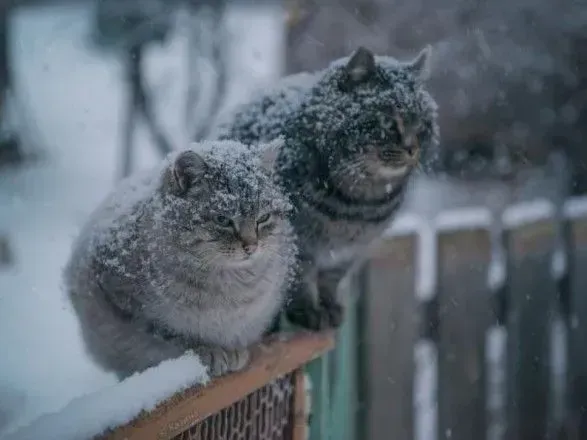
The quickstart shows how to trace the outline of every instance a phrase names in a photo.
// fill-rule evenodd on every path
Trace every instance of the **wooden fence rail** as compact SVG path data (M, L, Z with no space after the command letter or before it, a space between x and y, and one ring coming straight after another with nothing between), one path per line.
M303 372L303 366L333 348L334 340L331 334L299 334L292 337L282 336L258 346L254 351L251 365L243 371L219 378L207 386L196 386L176 395L159 405L155 410L143 414L128 424L105 434L97 440L161 440L165 439L182 440L304 440L306 436L305 394Z

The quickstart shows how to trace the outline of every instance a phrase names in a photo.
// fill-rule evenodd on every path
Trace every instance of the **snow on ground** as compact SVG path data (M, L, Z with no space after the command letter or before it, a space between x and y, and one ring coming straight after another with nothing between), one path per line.
M196 384L205 384L209 379L205 368L193 353L187 353L177 359L164 361L160 365L129 377L119 384L104 388L91 394L75 398L61 411L41 416L29 425L7 436L5 440L24 440L35 439L56 440L68 440L89 439L101 434L107 430L130 422L143 411L151 411L162 401Z
M85 355L78 333L77 323L61 290L61 270L67 259L71 242L82 222L113 185L117 170L119 135L124 112L120 65L115 57L89 52L85 37L89 33L90 9L86 6L21 9L12 20L14 64L18 98L26 115L28 138L40 141L47 158L29 168L0 173L0 231L9 235L16 253L17 266L0 274L0 435L4 424L7 430L25 424L40 414L59 410L75 397L111 386L115 381L113 376L99 371ZM252 89L276 78L280 72L280 59L276 54L282 38L280 31L281 16L278 8L259 8L233 9L228 18L233 38L231 99L235 102L244 98ZM149 54L147 78L154 87L160 118L175 145L181 145L184 139L181 112L185 106L181 100L186 77L184 58L186 35L179 31L166 46L152 49ZM150 166L157 158L146 134L138 136L137 161L140 168Z

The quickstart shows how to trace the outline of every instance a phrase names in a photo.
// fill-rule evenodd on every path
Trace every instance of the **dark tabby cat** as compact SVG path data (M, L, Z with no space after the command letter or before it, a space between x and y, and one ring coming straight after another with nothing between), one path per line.
M344 310L336 292L340 280L373 239L379 236L401 204L410 175L420 164L430 162L438 143L436 104L424 88L423 84L428 75L430 48L426 47L412 62L402 63L387 57L376 57L365 48L360 48L349 58L336 61L328 68L314 75L300 74L285 78L278 87L238 109L232 120L222 125L218 137L222 139L235 139L247 143L267 141L282 135L285 141L277 159L278 181L291 196L296 209L292 219L298 237L301 255L299 280L291 289L287 315L292 322L314 330L340 326Z

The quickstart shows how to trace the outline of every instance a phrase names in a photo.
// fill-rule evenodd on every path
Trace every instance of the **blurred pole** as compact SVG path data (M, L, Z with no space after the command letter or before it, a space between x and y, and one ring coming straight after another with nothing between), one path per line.
M296 65L296 60L294 60L291 53L294 47L299 44L299 40L304 37L307 37L307 33L313 23L313 21L320 8L319 2L315 0L286 0L284 5L286 9L286 31L287 35L286 40L286 54L285 61L286 63L285 70L287 74L300 72L299 66Z
M9 62L8 50L9 45L8 24L8 14L9 10L7 2L0 2L0 90L1 94L0 99L0 121L3 121L4 117L5 100L7 95L7 91L10 87Z
M97 49L118 54L122 57L123 67L123 78L126 106L122 131L120 163L117 178L124 178L133 172L133 161L135 137L139 118L143 120L155 147L160 156L164 157L173 150L161 124L158 123L154 109L150 90L145 77L145 49L154 44L164 44L174 25L175 2L163 0L127 0L123 1L113 0L101 0L96 4L95 19L91 36L93 43Z
M14 266L15 260L11 245L9 239L8 234L0 232L0 268L5 267Z
M225 101L228 85L228 50L226 38L226 32L223 21L225 16L226 8L226 0L218 0L212 10L212 24L215 30L215 33L211 41L211 59L215 70L216 80L213 97L207 116L201 126L199 133L196 134L196 140L200 141L205 139L209 136L210 131L220 112Z
M14 110L10 104L14 105L13 89L10 61L10 40L9 15L13 9L9 6L9 2L0 0L0 166L6 164L14 164L23 160L23 154L21 150L21 143L14 129Z
M123 148L121 170L121 179L132 173L133 168L132 161L134 135L137 127L137 121L139 117L143 118L152 137L155 146L163 157L173 151L173 149L156 120L150 97L148 93L144 79L143 70L143 65L144 51L146 44L143 42L138 42L129 47L127 54L126 71L126 80L128 95L128 101L127 118L124 129L123 136Z
M138 44L129 48L126 63L125 79L127 86L127 103L126 120L124 126L120 178L126 178L132 171L133 140L138 116L137 107L137 89L140 89L141 75L142 45Z
M225 102L228 88L228 53L229 49L225 21L227 6L226 0L189 1L187 6L190 17L191 28L188 45L188 87L186 103L186 125L190 140L198 141L206 139L214 125ZM202 63L210 63L215 77L213 87L206 93L202 93L205 86L201 68ZM202 101L208 101L205 109L201 107Z

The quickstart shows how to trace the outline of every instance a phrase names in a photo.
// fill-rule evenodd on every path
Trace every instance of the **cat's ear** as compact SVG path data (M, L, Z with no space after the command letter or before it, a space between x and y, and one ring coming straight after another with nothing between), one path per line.
M208 168L208 167L203 157L191 150L187 150L182 152L176 157L170 170L172 187L177 195L185 194L189 189L198 183Z
M272 174L274 173L278 156L285 142L284 138L280 136L268 143L261 146L261 166L267 171Z
M373 53L364 47L359 47L350 58L345 67L346 79L346 86L350 86L361 83L371 77L376 71L375 57Z
M415 58L411 61L407 63L406 68L409 71L419 80L417 81L423 82L430 78L431 70L431 65L432 45L426 45Z

